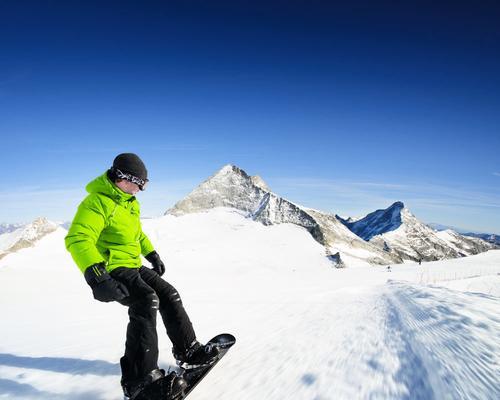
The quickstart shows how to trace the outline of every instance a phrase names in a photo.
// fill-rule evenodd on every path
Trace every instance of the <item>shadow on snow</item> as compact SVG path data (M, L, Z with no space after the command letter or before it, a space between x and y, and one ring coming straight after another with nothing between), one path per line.
M41 391L32 386L33 385L19 383L11 380L0 378L0 396L7 395L9 399L21 399L34 398L42 400L86 400L90 399L97 400L106 400L96 392L87 392L76 394L72 393L66 394L56 394L51 392Z
M101 360L87 360L71 358L41 357L18 356L10 354L0 353L0 366L16 367L21 368L44 370L59 373L65 373L73 375L80 375L91 374L103 376L120 375L120 365ZM13 399L22 399L31 398L53 400L86 400L90 399L99 400L105 400L95 391L80 393L58 394L51 392L42 391L29 384L21 383L12 380L0 378L0 396L6 396Z
M106 361L98 360L87 360L72 358L40 357L36 357L18 356L10 354L0 353L0 365L15 367L35 369L43 370L61 373L67 373L75 375L88 374L101 375L120 375L120 368L118 364L114 364Z

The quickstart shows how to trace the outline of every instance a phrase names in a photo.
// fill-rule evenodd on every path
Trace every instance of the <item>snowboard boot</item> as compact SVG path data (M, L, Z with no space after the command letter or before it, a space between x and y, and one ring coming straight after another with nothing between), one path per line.
M216 360L219 353L217 346L208 344L204 345L195 340L191 345L190 348L184 351L179 351L173 347L173 354L177 362L178 366L184 369L192 369L207 366L211 364Z
M184 379L173 372L165 376L165 371L162 369L156 369L152 371L140 382L130 384L126 384L122 382L122 386L124 394L124 400L140 400L163 399L171 399L173 400L179 397L187 387L187 383Z

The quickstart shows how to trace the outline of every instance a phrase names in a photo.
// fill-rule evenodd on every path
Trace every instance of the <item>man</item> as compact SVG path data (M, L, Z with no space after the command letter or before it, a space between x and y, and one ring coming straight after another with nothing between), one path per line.
M168 335L173 344L173 353L179 365L186 368L209 364L216 356L218 351L215 347L201 345L196 339L194 330L176 289L160 277L165 271L165 266L152 244L141 228L139 203L134 195L144 190L148 182L146 167L139 157L132 153L123 153L116 157L111 168L88 184L86 188L88 195L79 206L65 240L65 245L91 288L95 299L104 302L117 301L128 307L129 319L126 336L125 353L120 362L122 373L122 386L126 398L133 400L182 390L186 382L172 374L166 376L158 367L158 341L156 329L156 315L159 310ZM141 254L151 263L152 269L142 266Z

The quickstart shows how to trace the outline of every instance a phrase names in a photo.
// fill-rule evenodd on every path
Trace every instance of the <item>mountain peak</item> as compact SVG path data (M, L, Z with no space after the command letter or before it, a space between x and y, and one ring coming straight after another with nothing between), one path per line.
M264 194L264 190L243 169L231 164L227 164L193 190L189 195L174 205L166 214L181 215L188 213L198 212L217 207L231 207L250 212L255 211L254 203L262 198Z
M242 169L235 165L231 164L227 164L221 168L211 179L227 179L236 178L237 180L242 179L245 181L249 179L252 184L265 191L271 192L269 187L263 179L259 175L251 176Z
M225 176L232 175L237 175L245 178L249 178L249 175L243 170L235 165L231 164L226 164L218 171L212 176L215 177Z
M405 206L403 202L399 201L398 201L394 203L387 209L401 209L405 208Z
M202 183L196 188L186 197L174 205L166 214L181 215L188 213L197 212L217 207L230 207L239 209L250 213L254 212L264 197L270 190L266 183L258 176L251 176L242 169L232 164L226 164L213 175Z
M351 222L347 220L339 218L341 222L349 228L353 232L365 240L369 241L372 237L398 229L402 224L402 210L406 210L403 202L397 201L387 208L385 209L380 209L373 212L358 220Z

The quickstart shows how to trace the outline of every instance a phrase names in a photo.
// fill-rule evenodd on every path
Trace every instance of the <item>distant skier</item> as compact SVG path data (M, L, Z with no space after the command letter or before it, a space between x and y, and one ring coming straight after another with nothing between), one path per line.
M418 262L419 264L420 266L422 262L422 261L421 257Z
M389 266L391 265L387 266L387 272L391 272L391 266Z
M158 341L156 329L156 317L159 310L168 335L173 344L173 355L185 367L210 364L217 357L218 349L212 346L204 346L198 342L191 322L184 308L177 290L160 277L165 271L165 265L141 227L139 203L134 195L144 190L148 181L145 165L137 155L132 153L123 153L116 157L111 168L88 184L86 188L88 195L79 206L65 240L66 247L92 289L94 298L103 302L117 301L128 307L129 319L127 330L124 356L120 360L122 375L121 383L126 398L133 399L151 398L170 395L169 391L182 390L184 381L174 374L165 375L164 371L158 368ZM141 253L152 265L152 269L142 266Z

